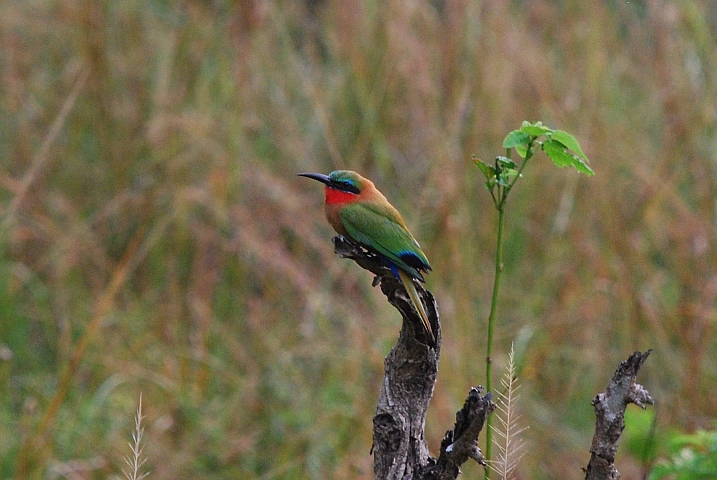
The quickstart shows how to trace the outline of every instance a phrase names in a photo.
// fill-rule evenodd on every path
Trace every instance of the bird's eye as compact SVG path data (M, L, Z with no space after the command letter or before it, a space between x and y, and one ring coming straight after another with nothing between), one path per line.
M339 180L335 180L334 183L335 187L345 192L356 194L360 194L360 191L356 185L350 180L341 179Z

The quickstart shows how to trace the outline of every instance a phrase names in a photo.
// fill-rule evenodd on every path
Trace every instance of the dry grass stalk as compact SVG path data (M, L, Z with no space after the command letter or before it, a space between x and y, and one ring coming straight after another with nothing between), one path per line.
M519 437L529 427L523 427L518 423L521 417L516 410L516 404L519 398L517 392L519 387L515 373L514 351L512 345L508 364L501 382L505 392L498 392L497 401L498 417L500 425L492 427L497 436L494 442L498 452L497 458L491 462L491 466L502 480L508 480L512 478L518 463L525 454L525 441Z
M123 473L128 480L141 480L148 476L149 472L142 472L142 468L146 462L146 458L143 458L143 447L141 444L144 431L142 424L144 417L142 414L142 396L140 393L139 403L135 417L135 428L132 434L132 442L127 442L131 450L131 454L124 457L125 462L129 468L128 470L122 469Z

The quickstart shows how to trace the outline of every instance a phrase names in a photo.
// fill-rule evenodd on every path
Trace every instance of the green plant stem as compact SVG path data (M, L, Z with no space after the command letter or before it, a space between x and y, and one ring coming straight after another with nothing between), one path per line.
M503 238L504 216L504 200L497 205L498 213L498 225L495 274L488 325L486 359L486 388L488 392L492 392L492 359L493 345L498 299L499 287L503 270ZM486 435L486 447L485 458L489 460L492 458L492 416L488 416L487 420ZM490 475L490 463L485 468L485 478L488 479ZM502 194L502 201L506 197Z
M494 283L488 324L486 358L486 390L492 393L492 363L494 336L500 283L504 267L503 258L503 236L505 213L505 206L508 195L516 182L521 176L528 161L532 156L532 147L536 137L531 137L528 146L526 156L519 169L518 173L508 185L503 187L498 186L498 198L491 192L498 214L498 228L496 246L496 257ZM486 423L486 447L485 456L487 463L485 470L485 476L486 480L490 478L490 461L492 457L492 416L488 416ZM509 148L505 153L509 159L511 152Z

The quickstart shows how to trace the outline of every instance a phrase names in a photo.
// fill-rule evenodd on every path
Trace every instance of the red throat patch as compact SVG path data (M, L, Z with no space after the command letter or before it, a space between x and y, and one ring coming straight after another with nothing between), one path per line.
M326 186L325 189L325 203L328 205L338 204L349 203L358 199L358 195L352 193L346 192L333 188Z

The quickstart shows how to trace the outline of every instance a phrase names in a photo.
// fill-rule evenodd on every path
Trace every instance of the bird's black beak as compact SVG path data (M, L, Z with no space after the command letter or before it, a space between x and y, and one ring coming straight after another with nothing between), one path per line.
M310 178L318 181L332 187L335 187L334 182L330 179L328 175L317 173L299 173L298 176Z

